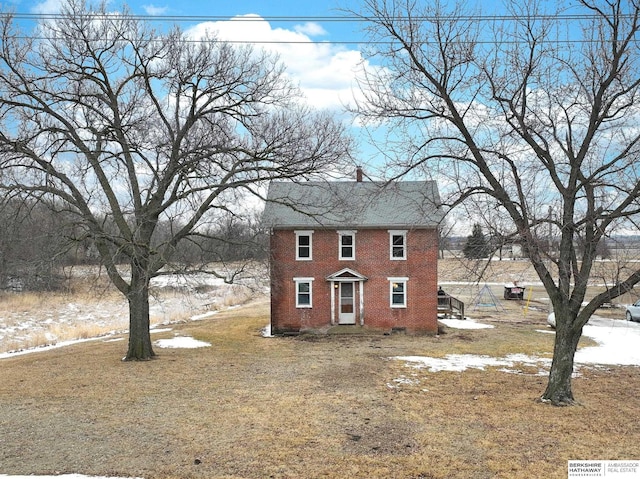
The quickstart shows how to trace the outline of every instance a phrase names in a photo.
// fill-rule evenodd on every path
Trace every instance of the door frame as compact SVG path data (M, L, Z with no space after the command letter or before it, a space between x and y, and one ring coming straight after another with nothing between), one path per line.
M369 278L349 268L345 268L337 272L326 277L326 281L329 282L331 303L331 325L341 324L339 321L341 288L340 284L344 282L349 282L353 284L354 306L354 322L348 324L359 324L363 327L365 318L364 309L364 283ZM356 289L356 282L358 286Z
M355 281L340 281L338 284L338 302L337 306L338 324L343 325L356 325L356 294ZM343 312L343 307L346 304L345 300L350 299L351 309L350 313ZM351 289L351 296L345 296L344 294L346 285L349 285Z

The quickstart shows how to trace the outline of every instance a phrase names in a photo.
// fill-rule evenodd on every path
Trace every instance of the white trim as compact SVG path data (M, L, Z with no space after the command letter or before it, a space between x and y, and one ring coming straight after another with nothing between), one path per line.
M407 285L409 278L407 277L388 277L387 279L389 282L389 300L390 308L395 309L406 309L408 301L407 292ZM403 284L403 289L402 293L403 295L403 304L394 304L393 299L393 295L398 293L394 293L394 284Z
M313 257L313 236L314 230L295 230L294 232L296 236L295 249L295 255L297 261L312 261ZM301 236L309 236L309 257L300 257L299 254L300 249L299 240Z
M332 325L336 324L336 312L339 303L336 300L336 296L341 283L348 282L359 283L359 309L360 325L364 325L364 282L368 280L368 278L357 272L349 268L343 268L343 269L324 278L329 282L331 290L331 323Z
M355 238L356 230L337 230L338 238L338 256L339 260L346 261L351 261L356 259L356 253L355 246L356 240ZM346 236L352 237L352 242L351 246L352 252L352 256L348 257L343 257L342 252L343 247L342 242L342 238Z
M360 325L363 326L364 324L364 283L363 281L359 281L359 309Z
M407 230L388 230L389 236L389 254L390 260L395 261L402 261L407 259ZM398 257L394 256L393 251L394 246L393 241L393 236L403 236L403 257Z
M313 308L313 284L314 278L310 277L297 277L292 279L295 283L295 298L296 308L303 309L309 309ZM299 295L301 294L298 287L302 284L309 284L309 304L299 304Z
M366 281L368 278L354 270L349 268L343 268L343 269L328 276L326 278L327 281L333 281L337 282L344 281Z
M335 325L336 321L336 300L335 300L337 285L338 284L333 281L330 282L331 311L331 326Z

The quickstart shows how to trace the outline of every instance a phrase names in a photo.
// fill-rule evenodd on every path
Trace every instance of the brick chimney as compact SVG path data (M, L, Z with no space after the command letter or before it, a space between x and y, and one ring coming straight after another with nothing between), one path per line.
M356 181L358 182L362 182L363 180L363 171L361 167L359 165L356 170Z

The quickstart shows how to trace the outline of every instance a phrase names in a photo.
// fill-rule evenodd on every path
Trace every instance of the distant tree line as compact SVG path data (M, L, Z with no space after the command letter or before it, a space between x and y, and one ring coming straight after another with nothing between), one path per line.
M62 282L58 272L59 266L70 263L75 255L65 243L69 234L67 221L63 212L55 212L44 206L33 201L25 202L14 200L5 201L0 210L0 221L2 225L0 232L0 286L4 289L19 290L23 289L42 290L54 289Z
M487 236L479 223L474 223L471 234L466 237L466 241L462 247L462 252L465 258L470 259L481 259L490 258L497 255L500 260L503 258L503 249L518 243L513 239L513 235L506 235L496 231L491 231ZM597 257L603 259L607 259L611 257L611 253L609 245L613 240L608 241L605 237L597 246L595 252ZM559 246L557 238L540 238L540 248L548 254L558 250ZM577 252L582 255L586 247L586 241L582 236L578 236L575 241L575 247Z
M55 290L62 287L65 279L63 267L79 265L97 265L101 263L100 256L81 226L74 222L75 215L58 206L39 201L13 198L4 201L0 207L0 290L29 290L38 291ZM265 259L267 238L256 219L230 216L211 223L189 241L178 243L173 261L191 268L212 263ZM173 223L166 222L159 225L155 239L159 244L181 225ZM124 264L128 259L115 249L113 255L116 262ZM106 215L101 219L108 230L111 219Z

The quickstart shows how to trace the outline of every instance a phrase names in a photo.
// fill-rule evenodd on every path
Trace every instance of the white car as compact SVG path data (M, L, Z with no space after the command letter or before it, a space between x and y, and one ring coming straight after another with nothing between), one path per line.
M640 322L640 300L638 300L632 305L627 305L626 308L626 319L630 321L636 321Z

